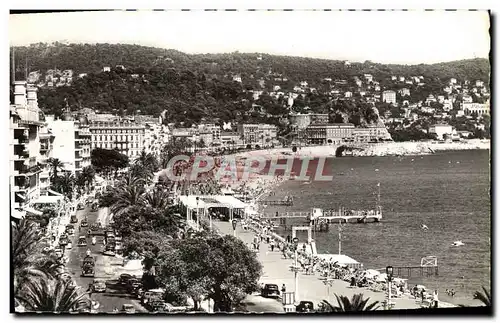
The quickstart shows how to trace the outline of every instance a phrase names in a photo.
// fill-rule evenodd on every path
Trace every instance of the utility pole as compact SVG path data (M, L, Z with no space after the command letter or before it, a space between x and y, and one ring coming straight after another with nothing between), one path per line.
M341 220L339 220L338 234L338 238L339 248L338 254L341 255L341 249L342 235L341 237L342 227Z

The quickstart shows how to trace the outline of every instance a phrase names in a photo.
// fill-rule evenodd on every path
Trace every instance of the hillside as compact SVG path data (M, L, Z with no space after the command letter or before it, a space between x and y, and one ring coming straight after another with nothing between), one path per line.
M207 121L264 122L285 126L287 121L280 118L288 112L286 95L302 81L307 81L308 85L294 101L292 111L330 113L332 122L351 122L357 125L377 122L378 117L374 113L369 99L372 95L364 97L359 94L361 90L354 82L354 76L363 78L363 74L371 74L383 89L393 89L410 88L412 95L407 100L414 102L425 100L429 94L442 94L450 78L454 77L460 83L466 80L483 80L488 87L490 66L487 59L475 59L428 65L387 65L369 62L347 64L343 61L281 56L254 53L208 54L190 55L178 51L133 45L87 44L39 44L15 48L17 79L24 79L25 62L27 57L29 72L40 71L39 84L46 84L45 76L48 70L73 70L70 86L55 83L53 87L42 87L39 93L39 104L46 113L60 115L66 107L75 110L85 107L94 108L101 112L109 112L123 115L150 114L157 116L166 110L167 121L187 125L193 122ZM391 76L424 76L425 85L398 83L391 80ZM392 115L399 115L402 111L377 100L375 105L381 114L390 108ZM352 91L355 95L349 100L342 99L345 91ZM254 99L249 91L263 91L258 99ZM235 75L241 76L241 82L232 81ZM111 72L102 72L105 66L111 67ZM330 94L333 88L342 94ZM280 94L272 89L278 85ZM117 68L117 65L123 65L125 69ZM85 73L85 77L79 77L79 73Z
M269 69L275 75L286 75L289 84L305 80L313 86L318 86L324 78L344 78L365 73L371 73L379 81L394 75L411 76L416 75L431 79L438 78L444 80L454 77L461 82L465 79L474 80L479 79L489 84L490 65L488 59L474 59L435 64L405 65L387 65L369 62L359 63L352 63L348 68L343 61L271 55L254 53L206 54L189 55L175 50L124 44L71 44L67 45L59 43L51 44L38 43L25 47L15 47L19 75L24 73L24 61L28 59L30 71L38 70L44 72L49 69L72 69L76 74L83 73L94 73L102 70L103 66L110 66L123 65L129 68L174 67L179 70L188 70L202 72L209 75L217 75L221 76L230 73L236 73L241 74L244 85L251 85L255 79L269 75ZM263 57L259 61L258 56Z

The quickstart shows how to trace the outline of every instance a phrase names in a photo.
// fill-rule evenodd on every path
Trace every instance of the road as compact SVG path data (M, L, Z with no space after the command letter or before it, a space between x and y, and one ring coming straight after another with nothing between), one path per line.
M92 293L92 300L99 303L98 312L112 312L116 307L121 311L123 304L133 304L137 312L147 312L140 304L138 300L134 299L127 293L123 287L117 284L117 280L110 276L111 270L111 266L122 263L121 258L105 256L102 253L103 248L102 237L97 237L97 242L94 247L91 243L91 238L87 238L88 247L77 247L79 236L87 236L87 232L88 228L79 228L82 219L87 216L89 224L95 223L98 218L104 226L107 224L107 215L108 213L106 209L100 209L96 212L92 212L90 207L87 207L83 210L77 211L78 222L75 226L75 234L70 237L73 247L72 249L66 251L66 257L68 257L67 270L72 276L76 284L86 291L90 283L96 278L101 278L106 280L106 292L102 293ZM81 264L88 248L92 251L92 256L96 258L95 277L81 277Z

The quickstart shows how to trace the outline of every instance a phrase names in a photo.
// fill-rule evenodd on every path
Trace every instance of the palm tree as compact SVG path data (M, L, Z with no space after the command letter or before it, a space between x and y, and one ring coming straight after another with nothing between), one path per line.
M66 172L63 177L58 177L56 182L55 180L54 185L56 189L56 190L64 194L69 198L71 198L73 190L75 183L75 178L72 173Z
M135 159L134 164L140 166L144 168L149 169L153 172L157 169L158 163L156 158L153 154L149 153L146 153L145 150L142 150L141 154Z
M483 289L482 293L481 291L476 291L474 294L473 299L476 299L481 301L484 305L485 306L491 307L492 305L492 300L490 292L483 286L482 289Z
M58 158L49 158L47 161L48 164L51 169L51 172L52 178L57 178L58 176L58 171L63 169L64 167L64 163L59 160Z
M16 296L23 287L25 282L35 277L39 277L54 278L60 273L63 266L57 259L56 255L52 253L44 254L40 252L42 249L41 237L38 232L37 227L30 220L23 219L17 224L13 223L12 228L12 256L11 261L14 273L14 293Z
M325 300L322 301L322 305L324 309L324 311L329 312L347 312L368 311L372 311L378 309L379 305L379 301L376 301L368 305L367 305L370 298L363 299L363 294L357 294L353 295L351 299L345 296L340 296L335 294L338 305L339 306L335 306Z
M119 215L127 211L130 207L134 206L138 206L143 204L143 198L144 188L140 186L136 185L132 185L128 186L121 186L115 191L116 195L116 202L112 205L110 209L115 215Z
M25 306L27 311L64 313L86 309L90 308L90 301L86 293L82 293L77 289L71 286L69 281L40 278L41 279L34 279L26 282L24 291L16 298Z
M166 209L168 206L168 198L169 196L168 191L161 189L155 189L151 192L148 192L148 193L144 195L143 200L145 205L156 209Z

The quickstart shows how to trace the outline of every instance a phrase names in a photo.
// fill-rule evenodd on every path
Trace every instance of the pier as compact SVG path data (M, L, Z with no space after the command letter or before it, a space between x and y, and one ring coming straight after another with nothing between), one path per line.
M379 222L382 220L382 211L379 206L376 210L346 210L344 209L323 211L322 209L314 209L310 212L287 212L263 213L260 217L260 219L267 219L271 220L276 219L304 219L313 222L315 226L321 226L326 224L349 223L356 223ZM281 222L279 223L283 224L285 223Z

